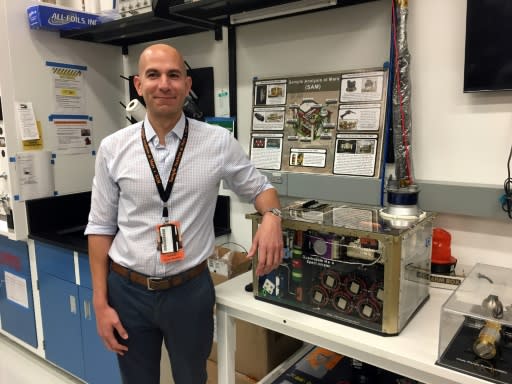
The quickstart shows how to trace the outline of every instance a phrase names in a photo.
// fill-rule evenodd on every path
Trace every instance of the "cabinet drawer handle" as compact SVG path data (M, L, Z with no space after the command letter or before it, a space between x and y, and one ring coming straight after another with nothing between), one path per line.
M90 320L91 318L91 306L89 301L85 300L84 301L84 317L86 320Z
M76 315L77 311L76 299L75 296L71 295L69 297L70 307L70 311L71 313Z

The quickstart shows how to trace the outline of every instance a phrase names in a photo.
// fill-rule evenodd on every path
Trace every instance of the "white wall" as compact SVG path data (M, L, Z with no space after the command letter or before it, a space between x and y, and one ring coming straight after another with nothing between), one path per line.
M512 138L512 92L467 94L462 93L466 0L409 1L408 41L412 59L411 68L413 140L413 159L416 179L501 185L506 176L506 163ZM391 11L391 0L383 0L366 4L239 27L237 31L238 119L238 138L247 150L249 145L252 79L256 76L261 77L325 72L380 65L389 58L389 46ZM451 231L453 238L452 251L462 264L471 265L478 261L512 267L509 251L512 247L512 222L440 214L435 224ZM212 31L168 40L172 44L181 50L192 67L214 66L216 89L227 88L228 82L227 47L227 34L224 30L224 41L215 42ZM55 49L62 44L69 46L71 59L85 59L86 53L82 48L90 44L42 37L46 32L31 32L39 56L61 56ZM249 247L251 238L251 224L243 215L254 210L250 205L232 197L232 226L234 233L228 238ZM100 65L92 71L100 82L107 70L101 58L105 46L94 45ZM146 44L129 47L129 70L135 74L137 56ZM102 88L98 82L91 85L91 92L99 92ZM100 115L104 105L95 105ZM44 50L49 43L49 52Z
M465 34L465 0L409 1L408 39L412 60L411 67L413 139L413 161L416 178L422 180L450 181L501 185L506 177L506 165L509 149L512 144L512 92L467 94L462 93ZM240 27L238 31L238 92L239 138L246 147L249 141L252 77L328 71L378 65L389 58L389 42L391 11L391 2L386 0L319 13ZM512 221L494 221L463 216L445 215L440 213L435 224L446 229L452 234L452 254L459 260L459 264L470 265L481 262L512 267L510 252L512 248ZM249 246L250 227L241 213L252 210L250 206L237 203L235 198L233 219L234 239Z
M19 0L15 2L4 2L5 32L2 41L3 58L1 66L2 72L1 76L4 115L5 124L13 117L13 101L33 101L36 118L43 123L43 138L45 149L52 150L57 147L57 140L48 121L48 116L54 112L53 81L50 68L45 65L46 61L88 66L84 78L84 92L88 114L93 116L93 139L95 148L103 136L116 130L123 122L121 112L123 108L119 105L123 81L120 77L122 71L121 48L59 38L59 32L29 29L26 10L28 6L39 3L35 1ZM8 133L14 133L7 137L9 150L11 153L22 150L20 136L14 126L14 121L9 121ZM80 185L74 188L81 189L82 181L74 183Z
M251 115L252 111L252 81L254 77L269 77L317 73L382 66L389 58L389 38L390 34L388 5L383 1L305 15L237 27L238 119L238 138L249 152ZM242 214L232 218L232 225L236 230L232 237L235 241L249 246L247 239L251 239L251 227ZM247 212L254 209L239 203L234 197L233 202L233 212Z
M413 83L413 119L415 147L415 172L419 179L455 181L501 185L506 177L506 163L512 139L512 92L473 93L463 94L463 86L466 4L466 0L453 0L448 2L439 0L410 1L409 40L413 63L411 67Z
M506 167L509 150L512 143L512 92L496 92L463 94L463 87L466 1L461 0L409 1L409 46L412 56L411 72L412 78L413 138L415 175L418 179L427 180L451 181L502 185L507 175ZM480 262L512 267L510 252L512 248L512 221L496 221L441 214L435 223L452 233L452 252L461 264L471 265Z
M512 92L466 94L462 93L465 34L465 0L416 0L409 2L408 39L412 59L411 66L413 140L413 162L416 179L425 180L502 185L506 175L506 163L512 139ZM238 138L247 151L249 147L252 80L255 76L264 77L325 72L355 68L378 66L389 59L391 1L383 0L362 5L237 27L238 122ZM512 259L509 255L512 244L512 221L496 221L465 216L447 215L440 213L435 224L448 230L452 235L452 254L459 259L459 265L472 266L476 261L512 267ZM214 63L227 71L226 46L214 41L212 32L169 40L196 66ZM251 223L243 216L253 210L252 206L232 196L232 234L228 239L250 247ZM219 78L217 65L215 71L216 87L224 87L228 79Z
M61 39L58 32L29 29L26 9L31 5L41 4L34 0L0 1L0 45L2 52L0 63L0 81L2 92L2 104L8 156L12 157L23 150L21 136L16 126L14 108L15 102L32 102L36 120L41 121L42 129L43 149L57 154L54 167L55 181L55 190L60 194L65 194L90 190L94 171L94 157L92 153L72 155L63 155L56 152L58 142L53 125L49 123L48 116L55 113L53 78L50 67L46 66L46 61L86 66L87 70L84 76L84 96L87 107L87 114L93 117L92 128L93 149L97 148L100 140L106 135L120 128L125 122L119 102L122 96L122 62L119 47L115 47L84 42ZM27 231L24 206L24 202L13 202L16 239L25 239ZM16 174L9 174L11 202L12 196L17 195Z
M62 39L57 32L29 29L26 8L39 3L35 1L21 0L12 1L0 0L0 83L7 149L7 156L12 157L23 150L21 136L16 125L15 112L15 102L32 102L36 120L41 121L43 149L57 153L54 169L56 191L60 194L66 194L90 190L94 171L94 157L91 152L77 155L60 155L57 150L57 139L54 128L48 121L48 115L55 113L53 77L50 67L46 66L46 61L86 66L87 70L84 76L84 91L87 107L87 114L93 117L92 134L93 141L92 147L97 150L100 140L108 134L120 128L124 122L124 114L119 103L122 97L123 81L120 77L122 71L121 48ZM13 202L11 197L17 193L15 169L10 168L8 188L13 207L15 232L6 234L9 238L26 241L28 231L24 201ZM26 347L44 357L39 291L36 286L37 280L37 270L35 266L35 253L32 240L29 244L29 255L38 345L36 349L23 343ZM5 168L4 158L1 159L0 166Z

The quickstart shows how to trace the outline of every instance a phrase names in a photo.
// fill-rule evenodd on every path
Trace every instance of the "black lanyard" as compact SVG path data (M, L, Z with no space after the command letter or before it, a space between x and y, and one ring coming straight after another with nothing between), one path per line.
M144 123L142 124L141 135L143 145L149 165L151 169L160 197L164 204L162 216L164 218L168 218L168 209L165 204L169 199L183 154L188 138L188 119L186 119L183 135L176 153L165 191L163 188L163 184L160 176L150 148L146 138L144 127Z

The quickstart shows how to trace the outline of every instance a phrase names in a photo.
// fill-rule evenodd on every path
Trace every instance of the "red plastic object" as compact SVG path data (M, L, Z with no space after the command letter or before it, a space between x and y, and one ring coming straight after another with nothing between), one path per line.
M451 255L451 236L449 232L441 228L434 228L433 231L432 256L432 272L437 273L450 273L454 271L455 266L457 262L457 259Z

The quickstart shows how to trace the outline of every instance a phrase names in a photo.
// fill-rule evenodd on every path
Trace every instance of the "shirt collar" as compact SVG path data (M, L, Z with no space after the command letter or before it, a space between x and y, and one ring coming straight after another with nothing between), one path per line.
M174 134L181 140L183 137L186 119L186 118L183 112L180 118L175 126L166 136L166 138L173 134ZM156 133L153 128L146 114L144 124L145 134L148 142L152 141L156 137Z

